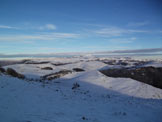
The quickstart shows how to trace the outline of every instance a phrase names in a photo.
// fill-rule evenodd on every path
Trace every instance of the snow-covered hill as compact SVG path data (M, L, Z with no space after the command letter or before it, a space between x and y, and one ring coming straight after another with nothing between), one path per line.
M28 78L39 78L42 76L52 73L57 72L64 69L71 70L74 68L81 68L85 70L84 72L73 72L62 77L45 83L24 80L5 75L1 73L0 78L0 122L85 122L130 122L130 121L137 122L161 122L162 108L162 90L154 87L129 78L116 78L108 77L99 72L98 70L104 67L110 66L106 64L93 58L88 59L86 56L86 59L71 58L65 59L60 58L44 59L35 59L34 61L40 62L43 61L49 61L49 63L41 64L17 64L5 66L6 69L10 67L14 69L18 72L24 74ZM43 67L50 67L54 70L42 70ZM73 90L72 88L76 82L81 87L77 87ZM56 66L55 63L70 63L68 64Z

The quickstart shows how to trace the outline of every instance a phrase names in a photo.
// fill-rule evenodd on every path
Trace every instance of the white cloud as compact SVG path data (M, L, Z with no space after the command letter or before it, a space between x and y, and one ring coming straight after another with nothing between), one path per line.
M8 26L4 25L0 25L0 29L19 29L16 27Z
M99 53L107 54L112 53L122 53L120 54L129 53L158 53L162 52L162 48L154 48L140 49L136 49L132 50L128 47L125 47L122 49L122 46L121 48L122 50L117 50L115 50L120 48L119 46L119 48L114 49L114 51L110 51L98 52Z
M116 36L120 36L124 34L140 33L145 33L150 32L145 30L140 30L126 29L114 27L109 27L111 28L103 28L98 30L92 31L95 33L101 36L109 36L107 37Z
M142 49L130 50L121 50L115 51L112 53L150 53L161 52L162 50L162 48L150 48L146 49Z
M136 41L136 38L134 37L130 37L132 38L117 38L106 40L112 43L119 43L117 44L126 43L133 43L135 39Z
M134 22L128 23L128 26L138 27L148 25L150 23L147 21L143 21L145 22Z
M95 33L101 35L114 36L119 36L123 33L125 33L125 30L117 28L105 28L98 30L94 31Z
M50 30L55 30L56 28L56 26L52 24L48 24L47 23L46 28Z
M39 29L41 30L55 30L56 28L57 27L53 24L47 24L43 26L40 26Z
M79 34L71 33L47 33L45 34L30 35L10 35L0 36L0 41L24 41L39 40L55 40L62 39L75 38L79 37Z
M136 40L136 37L131 37L130 40Z
M33 29L46 30L56 30L56 25L52 24L46 24L42 26L37 27L39 26L35 27L32 25L27 24L29 25L22 27L16 27L5 25L0 25L0 29L22 29L20 30L29 29Z

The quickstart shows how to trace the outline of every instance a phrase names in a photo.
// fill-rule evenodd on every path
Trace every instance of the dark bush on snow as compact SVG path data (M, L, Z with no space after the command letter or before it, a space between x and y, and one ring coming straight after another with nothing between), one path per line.
M76 89L77 88L81 86L77 83L74 83L72 89Z
M53 70L53 68L49 67L44 67L40 69L44 70Z
M3 73L5 72L5 69L1 67L0 68L0 72Z
M73 71L80 72L86 71L84 69L78 68L73 68Z
M83 116L82 119L83 120L87 120L89 119Z

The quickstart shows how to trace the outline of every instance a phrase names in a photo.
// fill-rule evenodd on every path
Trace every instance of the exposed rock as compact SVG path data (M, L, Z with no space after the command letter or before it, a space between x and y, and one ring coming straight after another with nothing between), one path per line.
M6 72L8 75L22 79L26 78L25 77L25 76L21 74L16 72L14 69L10 68L8 68Z
M81 72L86 71L84 69L78 68L73 68L73 71L77 72Z
M49 67L44 67L40 69L47 70L53 70L53 68Z
M151 66L149 67L144 67L129 69L130 68L115 69L111 69L101 70L100 72L110 77L120 77L131 78L145 83L149 84L158 88L162 88L162 68L156 68Z

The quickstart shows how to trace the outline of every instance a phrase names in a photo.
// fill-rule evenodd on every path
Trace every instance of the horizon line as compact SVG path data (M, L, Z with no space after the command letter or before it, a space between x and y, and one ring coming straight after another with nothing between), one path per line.
M55 52L51 53L22 53L8 54L0 53L0 56L28 56L32 55L34 56L49 55L62 55L67 54L71 55L78 54L97 54L104 53L104 54L106 53L111 54L111 53L113 54L118 53L118 54L122 53L120 54L129 53L155 53L162 52L162 48L144 48L146 49L141 49L125 50L120 50L104 51L100 51L94 52L96 51L90 52L91 51L87 52L59 52L53 53Z

